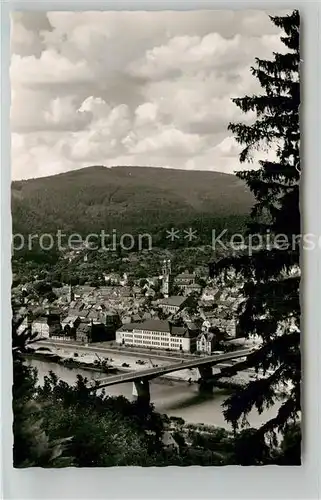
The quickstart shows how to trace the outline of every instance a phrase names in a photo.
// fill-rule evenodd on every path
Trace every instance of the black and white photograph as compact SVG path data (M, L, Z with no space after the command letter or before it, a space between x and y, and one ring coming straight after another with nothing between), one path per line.
M319 242L312 234L301 235L300 190L300 16L297 10L240 10L150 11L16 11L11 13L10 56L11 211L12 215L11 286L13 383L12 390L13 429L13 464L14 468L218 466L301 466L301 407L300 250L315 248Z

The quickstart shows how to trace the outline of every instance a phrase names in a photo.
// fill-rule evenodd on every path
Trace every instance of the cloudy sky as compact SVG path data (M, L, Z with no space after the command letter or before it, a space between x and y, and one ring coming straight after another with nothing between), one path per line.
M272 51L283 50L279 32L263 11L194 11L187 12L79 12L15 13L12 18L11 35L12 56L10 69L12 93L11 121L12 133L12 178L17 179L44 176L92 165L135 165L232 172L241 168L238 162L239 149L227 128L228 122L247 119L231 101L231 97L240 97L258 90L257 82L251 75L249 69L255 57L272 58Z

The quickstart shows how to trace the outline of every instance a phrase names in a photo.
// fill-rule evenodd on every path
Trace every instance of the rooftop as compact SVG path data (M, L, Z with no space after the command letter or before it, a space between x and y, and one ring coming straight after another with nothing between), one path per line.
M182 327L172 326L168 321L164 320L147 320L140 323L130 323L120 328L120 330L124 331L141 330L152 331L165 332L180 336L189 336L189 332L188 332L187 328Z
M214 333L208 332L203 332L199 334L197 338L199 340L201 340L203 336L206 338L206 341L211 341L214 337L215 339L215 337Z
M181 273L176 276L177 279L193 279L195 278L195 274L193 273L189 273L188 271L184 271L186 272Z
M74 287L73 290L76 294L87 294L92 292L96 290L96 288L88 285L78 285Z
M48 317L40 317L36 318L33 322L35 324L39 324L39 323L43 324L47 324L48 319L46 318Z
M90 332L91 328L91 324L87 322L81 322L78 327L77 329L77 333L78 333L82 332L86 334Z
M70 308L68 312L69 317L70 316L74 316L85 317L87 316L89 311L87 310L72 309Z
M171 297L160 299L159 303L163 305L176 306L180 307L183 303L187 300L186 297L180 296L171 296Z
M70 322L75 322L78 318L80 316L68 316L62 320L62 324L66 324Z

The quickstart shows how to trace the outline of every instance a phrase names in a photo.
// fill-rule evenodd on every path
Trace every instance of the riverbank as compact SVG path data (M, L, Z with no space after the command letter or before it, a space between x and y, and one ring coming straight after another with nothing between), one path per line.
M186 423L197 424L202 423L206 425L221 427L231 430L231 426L225 421L222 411L222 405L228 396L233 392L228 389L220 389L216 387L212 391L201 392L197 383L191 383L181 380L171 380L163 378L158 378L150 381L150 386L151 402L158 413L167 415L171 417L176 417L184 419ZM38 373L38 384L43 385L45 376L52 370L59 379L71 385L75 384L79 375L91 381L98 380L106 375L99 372L80 368L71 368L67 367L62 364L52 363L28 358L26 361L28 365L36 369ZM258 427L263 424L267 420L275 415L279 406L278 402L275 407L269 408L260 415L255 408L249 413L249 421L252 427ZM129 400L133 400L133 387L132 383L123 383L123 384L107 387L103 390L107 396L122 396Z
M85 362L77 359L77 357L71 357L67 358L57 354L51 353L44 353L35 351L33 352L29 352L23 355L26 358L33 359L51 363L59 364L65 366L69 368L79 368L93 372L108 374L116 374L120 371L113 366L109 366L98 360L96 360L93 362Z
M119 373L131 371L139 371L155 367L169 365L176 361L182 361L182 358L170 358L157 355L146 356L141 353L135 354L132 352L111 350L100 345L85 346L59 342L60 343L43 341L34 344L39 359L53 361L75 368L82 368L86 370L93 369L106 374ZM184 382L188 384L198 384L200 378L199 371L196 367L189 369L184 369L158 378L177 382ZM234 390L245 385L249 380L252 375L246 372L229 378L223 378L215 382L215 387ZM217 366L213 367L213 374L219 373L222 366ZM111 352L113 357L107 357Z
M177 362L186 361L199 356L183 353L171 353L171 355L155 352L138 351L133 348L124 347L110 348L110 342L104 342L87 345L71 342L65 342L60 340L46 339L42 339L33 344L35 346L69 358L76 353L80 362L90 366L97 366L96 360L101 359L106 361L111 366L121 372L142 370L159 366L165 366ZM235 389L243 387L251 381L271 375L271 371L265 373L261 370L257 373L254 368L249 368L232 377L221 378L215 382L215 387ZM192 368L178 371L161 377L163 379L178 381L184 381L190 383L197 383L199 380L199 372L197 368ZM243 348L253 348L257 343L253 341L246 341L246 339L237 339L232 342L235 344L233 349L229 348L228 350L233 350ZM234 360L227 362L223 362L214 366L212 370L214 375L220 372L222 368L234 365ZM280 395L285 392L290 390L290 388L279 388ZM78 366L86 366L82 364Z
M125 355L130 358L139 358L148 360L148 359L152 358L159 361L163 361L171 363L185 359L186 360L191 360L198 356L188 353L171 351L171 352L162 351L158 349L139 349L133 346L124 346L116 345L114 341L110 341L87 344L80 343L73 340L65 341L55 338L49 338L47 339L39 339L33 344L46 348L60 348L82 352L87 354L98 353L102 356L119 356Z

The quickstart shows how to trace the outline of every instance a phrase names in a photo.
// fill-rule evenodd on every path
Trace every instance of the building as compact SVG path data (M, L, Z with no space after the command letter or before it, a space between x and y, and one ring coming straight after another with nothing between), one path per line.
M61 324L64 335L69 336L75 336L76 331L81 321L80 317L78 316L67 316L62 322Z
M64 300L68 300L70 292L70 286L66 285L59 287L53 287L53 291L58 298L63 298Z
M90 341L93 342L102 342L114 339L115 338L114 334L113 336L109 333L107 332L105 324L104 324L100 322L91 322L91 334Z
M87 320L91 320L95 323L105 323L106 318L106 314L103 312L99 310L97 310L93 307L88 308L88 313L86 317Z
M213 302L219 298L220 292L218 288L208 286L206 287L205 287L201 296L201 300L204 302Z
M94 292L96 291L95 287L93 287L89 285L78 285L73 288L73 300L76 299L88 299L89 297L93 297Z
M106 313L105 318L105 322L106 340L115 340L116 331L122 324L121 320L118 313L113 311L110 311Z
M162 270L162 292L165 298L168 298L170 293L171 283L171 261L166 259L163 261Z
M201 285L197 283L192 283L194 284L186 285L184 288L184 295L189 295L192 293L196 292L200 294L202 290L202 289Z
M161 320L147 320L141 323L132 323L122 326L116 333L116 342L121 345L127 345L147 348L179 351L186 352L193 352L196 348L196 333L189 331L187 327L179 327L172 325L169 321Z
M126 313L123 315L122 315L121 319L122 325L131 323L131 315Z
M170 314L174 314L178 312L183 306L186 301L186 297L180 296L172 296L167 298L161 299L160 300L158 306L162 309L164 313Z
M214 347L216 342L215 335L214 333L203 332L197 337L196 344L196 348L197 352L209 354L211 354L214 349Z
M196 277L195 273L189 273L186 269L186 271L177 275L174 279L174 284L185 294L183 295L188 295L194 292L201 292L202 288L199 284L195 282Z
M76 329L76 341L84 343L100 342L104 341L109 340L107 336L105 325L101 323L95 323L92 321L82 320Z
M61 335L62 328L61 325L61 318L60 311L53 311L49 310L48 312L47 321L49 328L49 337L57 336Z
M49 328L47 316L43 316L36 319L32 322L31 329L32 334L37 334L38 339L39 338L49 338Z
M74 317L78 317L81 319L83 319L87 317L89 313L89 310L84 307L80 307L82 308L69 308L68 311L68 316Z
M143 291L146 298L147 297L153 298L156 294L155 290L147 284L143 287Z
M121 326L121 322L120 317L117 311L110 310L105 313L105 320L106 326L112 325L117 327Z
M194 273L190 273L187 271L177 275L174 280L175 285L184 290L186 288L184 287L190 286L195 284L195 275Z
M216 318L212 323L212 327L214 327L218 328L221 332L225 333L228 337L235 338L241 336L241 332L239 326L239 324L236 317L226 314Z
M26 333L31 333L31 329L32 322L30 318L29 318L27 314L23 319L23 320L19 325L17 329L17 333L19 334ZM22 317L21 318L22 320Z
M142 318L140 314L136 313L132 315L131 320L132 322L137 323L141 322L142 320Z
M75 297L74 294L74 293L71 283L69 287L67 299L69 303L73 302Z
M91 340L91 326L90 322L82 320L79 324L76 329L76 341L80 342L85 344L90 342Z
M223 335L227 335L228 337L235 338L241 335L237 317L234 315L224 311L215 311L212 315L207 315L203 322L202 326L202 330L206 332L207 331L214 328L218 329Z
M122 280L122 277L117 273L110 273L108 274L104 274L104 279L106 283L113 285L119 285ZM126 276L126 281L127 279L127 274Z
M140 287L140 286L135 285L132 287L132 291L133 297L138 298L140 298L144 296L144 292Z
M174 434L167 430L166 429L163 433L162 438L162 442L165 448L168 448L176 451L179 452L179 445L173 436L173 435Z

